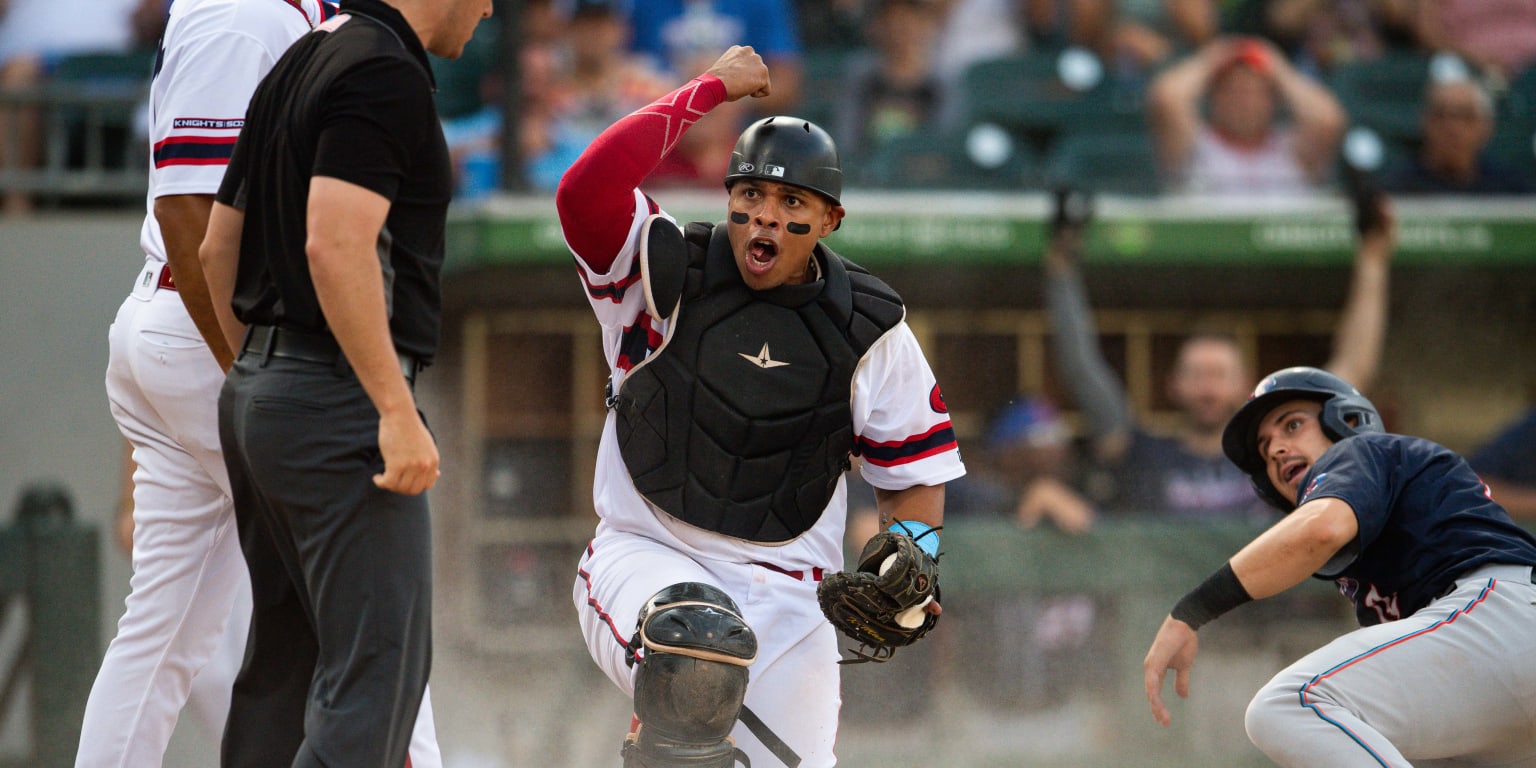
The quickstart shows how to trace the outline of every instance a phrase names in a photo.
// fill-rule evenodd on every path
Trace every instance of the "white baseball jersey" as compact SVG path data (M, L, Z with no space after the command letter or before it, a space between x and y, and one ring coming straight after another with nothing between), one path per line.
M911 330L903 320L872 345L858 368L852 386L852 418L865 479L874 487L898 491L915 485L938 485L964 475L964 469L933 374ZM841 481L825 512L810 530L782 546L759 544L693 527L651 507L636 490L618 450L614 414L609 413L600 442L593 499L600 519L599 536L606 527L636 533L706 558L736 563L765 562L790 570L841 569L847 488ZM637 189L633 224L627 239L607 274L592 274L580 258L576 259L587 296L603 328L604 349L615 391L629 370L658 348L668 332L668 321L654 321L646 311L637 258L639 231L644 219L653 212L666 214Z
M152 206L159 195L216 194L243 122L251 92L292 42L333 13L316 0L273 0L253 3L243 0L178 0L172 6L163 39L169 44L162 51L150 89L149 106L151 154L147 214L139 240L149 262L166 262L165 248Z
M1288 128L1271 132L1262 145L1250 148L1240 147L1223 138L1208 126L1202 125L1196 133L1193 150L1186 173L1186 191L1213 194L1255 196L1283 196L1307 192L1315 186L1297 158L1295 132Z
M140 236L145 262L110 329L106 388L114 419L134 450L133 572L130 595L87 702L76 768L159 766L183 705L193 698L191 709L210 738L219 739L230 707L230 691L243 654L251 607L249 579L238 539L228 478L218 438L217 398L224 376L166 275L166 251L152 207L160 195L216 194L241 126L250 95L289 45L335 11L316 0L176 0L171 11L150 91L151 170L146 219ZM412 768L441 768L429 699L424 698L409 747Z

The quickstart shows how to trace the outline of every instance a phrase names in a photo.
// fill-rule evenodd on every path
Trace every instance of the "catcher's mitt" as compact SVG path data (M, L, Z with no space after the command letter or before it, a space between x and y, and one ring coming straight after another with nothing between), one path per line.
M892 658L896 648L909 645L922 637L936 625L938 617L923 610L928 603L939 598L937 560L918 546L910 536L887 531L877 534L868 543L861 554L857 570L833 573L818 584L818 601L823 612L833 625L861 646L852 652L858 658L846 659L841 663L883 662Z

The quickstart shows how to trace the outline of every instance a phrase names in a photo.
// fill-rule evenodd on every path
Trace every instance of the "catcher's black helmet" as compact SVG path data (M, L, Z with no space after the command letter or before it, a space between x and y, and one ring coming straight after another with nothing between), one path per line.
M1380 415L1373 404L1346 381L1324 370L1310 367L1291 367L1272 373L1257 386L1250 398L1229 421L1223 433L1222 448L1228 459L1248 474L1258 495L1267 502L1286 512L1294 508L1293 504L1283 497L1268 479L1265 459L1257 450L1257 434L1260 421L1275 407L1288 400L1305 399L1321 402L1320 424L1325 434L1335 442L1358 433L1383 431Z
M842 174L835 142L825 130L807 120L785 116L774 116L755 121L740 135L733 151L725 182L728 190L738 179L753 178L790 184L812 190L830 200L833 205L840 205Z

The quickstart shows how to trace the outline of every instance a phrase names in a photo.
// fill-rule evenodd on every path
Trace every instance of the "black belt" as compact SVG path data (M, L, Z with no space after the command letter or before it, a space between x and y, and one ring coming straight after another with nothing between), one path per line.
M254 355L305 361L331 366L340 370L351 370L339 345L333 336L302 332L270 326L253 325L248 328L242 348L243 352ZM413 385L418 372L424 367L418 359L401 353L398 357L401 371L408 383Z

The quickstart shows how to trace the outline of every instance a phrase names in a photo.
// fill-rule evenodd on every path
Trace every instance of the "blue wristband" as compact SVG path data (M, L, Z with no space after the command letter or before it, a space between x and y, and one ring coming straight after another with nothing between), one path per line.
M912 538L917 545L931 556L937 558L939 551L939 533L937 529L925 523L917 521L897 521L889 527L888 532L905 534Z

